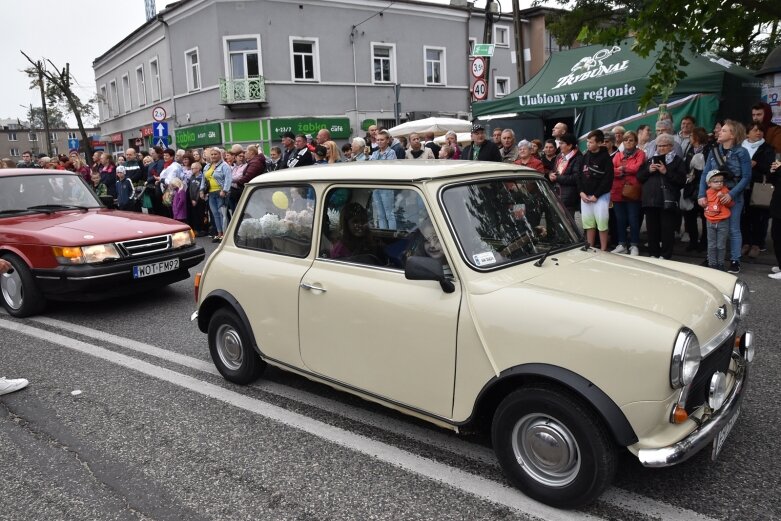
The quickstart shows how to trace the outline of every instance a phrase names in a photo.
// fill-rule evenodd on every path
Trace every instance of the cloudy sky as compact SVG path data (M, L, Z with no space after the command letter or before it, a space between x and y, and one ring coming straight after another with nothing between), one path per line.
M0 84L0 118L25 118L29 105L40 106L41 101L39 90L29 90L29 81L22 71L29 64L19 51L24 50L32 59L48 58L61 69L67 62L77 83L75 90L85 102L95 93L95 87L92 61L145 22L144 0L1 0L4 24L0 34L0 61L4 66L4 76ZM159 12L174 0L156 0L156 7ZM511 0L502 0L504 10L510 10ZM528 7L532 0L521 0L521 7ZM484 0L476 0L476 6L481 7L485 6ZM435 3L449 3L449 0L429 0Z

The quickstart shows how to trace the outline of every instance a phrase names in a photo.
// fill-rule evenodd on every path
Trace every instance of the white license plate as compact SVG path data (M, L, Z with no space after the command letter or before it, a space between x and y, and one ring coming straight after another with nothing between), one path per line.
M738 418L740 412L740 408L738 407L733 416L722 430L716 436L713 441L712 460L716 460L729 434L735 425Z
M177 258L143 265L133 266L133 278L137 279L155 275L176 270L179 268L179 259Z

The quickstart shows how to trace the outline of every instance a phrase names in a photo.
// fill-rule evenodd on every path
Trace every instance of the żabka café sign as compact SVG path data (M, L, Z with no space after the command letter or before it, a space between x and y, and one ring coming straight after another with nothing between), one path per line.
M616 45L611 48L604 48L599 50L592 56L583 57L571 68L570 73L557 79L555 85L552 90L575 85L586 80L608 76L626 71L629 67L629 60L616 59L615 55L621 52L621 48ZM637 90L635 85L624 84L623 86L605 87L577 92L528 95L519 95L519 105L526 106L560 104L584 101L601 101L624 96L633 96Z

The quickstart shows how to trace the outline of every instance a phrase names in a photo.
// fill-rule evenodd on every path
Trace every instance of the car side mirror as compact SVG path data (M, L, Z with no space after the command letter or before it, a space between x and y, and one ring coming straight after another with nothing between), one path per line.
M446 278L441 262L434 258L419 256L411 256L406 260L405 269L405 278L409 280L427 280L438 281L442 289L445 293L452 293L456 290L453 282Z

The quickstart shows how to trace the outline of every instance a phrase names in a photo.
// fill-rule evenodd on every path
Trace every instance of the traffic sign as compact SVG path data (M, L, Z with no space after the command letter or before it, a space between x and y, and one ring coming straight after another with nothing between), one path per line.
M486 81L483 79L477 79L474 83L472 87L472 91L473 95L476 100L481 101L486 99L488 94L488 87Z
M471 71L474 78L481 78L484 76L486 64L484 59L481 57L475 57L472 63L471 67Z
M476 57L480 56L481 57L492 57L494 53L495 44L489 44L482 43L478 44L475 44L471 55Z
M153 115L154 120L159 122L165 120L167 116L167 113L165 109L161 106L157 106L153 108L152 116Z
M80 145L79 140L74 138L70 138L69 140L68 138L68 146L69 150L78 150Z
M164 122L159 122L154 124L153 123L154 135L156 137L166 137L169 135L168 128L168 123Z
M169 147L169 138L170 137L167 136L163 137L158 137L154 138L153 146L159 146L165 148Z

